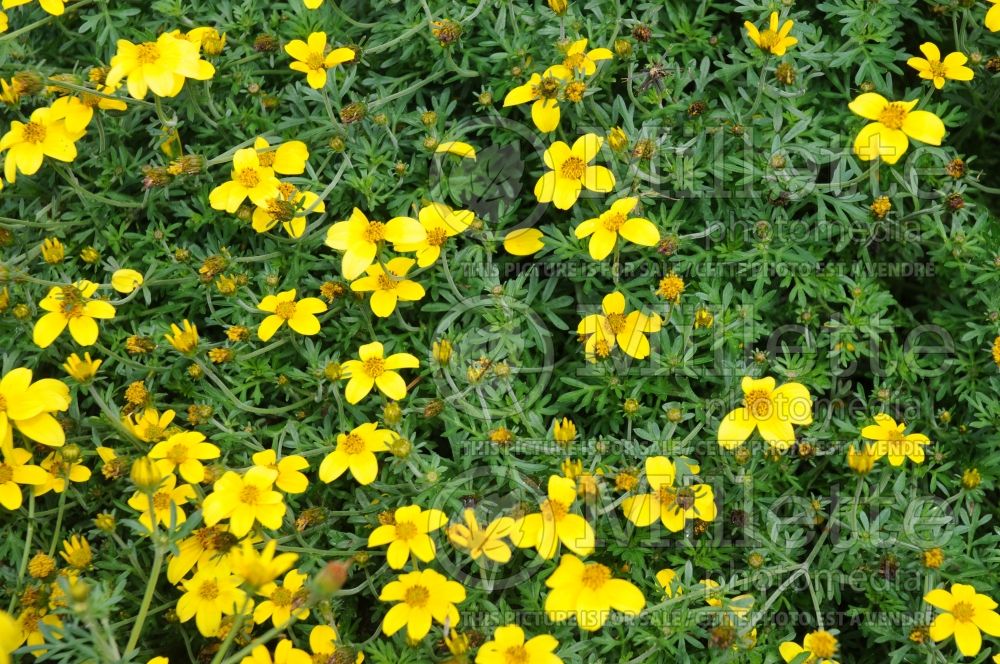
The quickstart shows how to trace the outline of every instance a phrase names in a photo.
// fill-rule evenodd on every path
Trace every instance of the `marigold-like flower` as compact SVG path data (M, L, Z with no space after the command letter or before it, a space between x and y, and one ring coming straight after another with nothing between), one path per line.
M9 183L15 183L18 171L27 175L33 175L39 170L45 157L64 162L72 162L77 156L76 142L84 135L85 129L77 125L68 114L72 108L66 98L60 98L50 107L35 109L26 124L14 119L8 131L0 140L0 152L7 151L4 163L4 176Z
M128 91L133 98L144 99L149 90L159 97L174 97L180 92L186 79L205 80L211 79L215 72L214 65L200 58L200 42L191 41L180 37L178 31L161 34L156 41L136 44L120 38L117 43L117 54L110 60L111 67L105 80L105 86L115 88L121 80L125 79Z
M19 366L0 377L0 450L7 452L12 449L14 428L33 441L52 447L61 447L65 442L65 432L51 413L68 410L71 400L68 387L60 381L53 379L43 379L32 382L32 370Z
M573 72L581 73L585 76L590 76L596 73L597 67L596 62L612 59L614 54L607 48L598 48L587 51L588 40L584 38L571 43L566 51L563 66Z
M277 476L277 471L260 467L252 467L242 476L232 471L228 471L214 484L212 493L206 497L203 506L203 516L206 524L211 526L226 518L230 518L230 530L237 538L247 534L256 522L269 529L278 529L287 510L281 494L273 489L273 484Z
M290 569L298 559L298 553L286 552L275 555L277 548L277 540L270 539L260 552L255 548L251 538L242 540L240 547L234 547L229 556L229 563L233 573L240 577L247 586L254 588L260 588L275 581L279 577Z
M186 515L182 507L197 496L191 484L183 484L177 485L177 477L171 474L160 480L151 496L144 491L137 492L128 501L129 506L140 512L139 522L151 532L158 527L168 528L181 526L186 520Z
M300 471L309 469L309 463L304 457L297 455L287 455L278 460L276 450L265 450L252 455L252 461L255 466L272 469L278 472L274 485L282 492L296 494L305 492L308 487L308 477Z
M838 642L834 635L824 630L819 630L808 633L804 638L802 645L792 642L784 642L780 644L779 651L785 662L791 662L804 653L809 654L805 661L816 664L837 664L836 660L832 659L836 654Z
M503 539L509 536L516 522L510 517L499 517L488 524L485 528L481 527L473 509L464 509L463 514L464 523L454 523L447 528L447 536L454 546L468 552L473 561L485 555L490 560L503 564L511 559L511 549Z
M619 236L632 243L644 246L655 246L660 240L659 231L650 220L640 217L628 217L640 201L638 197L627 197L614 202L610 209L600 214L598 218L589 219L579 224L575 230L575 237L580 238L589 237L589 254L595 260L603 260L615 249Z
M513 624L497 627L494 632L494 639L481 645L475 660L476 664L509 664L514 661L523 664L562 664L563 660L554 653L558 645L558 641L552 636L548 634L539 635L525 641L525 632L519 626Z
M99 330L95 319L112 319L115 315L115 308L106 301L91 299L99 286L89 281L83 280L68 286L58 286L52 287L46 297L39 303L39 307L47 312L36 323L33 330L33 342L42 349L48 347L62 332L68 326L73 339L82 346L91 346L97 341Z
M279 223L289 236L297 239L304 234L306 227L306 215L313 212L322 214L325 210L325 205L315 193L301 191L291 184L281 183L278 189L279 195L269 200L267 205L256 207L252 217L252 226L256 232L261 233L267 232Z
M570 511L577 498L577 488L574 481L557 475L550 475L548 482L548 498L540 503L540 511L517 519L510 533L510 539L513 544L521 548L534 547L544 559L551 559L557 552L560 542L576 554L583 556L590 554L594 550L595 536L593 528L583 517Z
M380 263L374 263L366 269L367 276L359 278L351 283L351 290L355 292L372 292L369 305L375 315L382 318L388 317L396 308L398 301L416 301L425 297L425 290L419 283L405 278L407 273L416 262L413 258L397 257L388 261L384 266Z
M386 556L390 567L394 569L401 569L411 556L424 562L433 560L436 549L434 542L429 534L447 524L447 516L438 509L422 510L418 505L411 505L395 509L393 523L379 526L369 535L368 546L373 547L389 544Z
M313 32L308 36L307 41L293 40L284 46L286 53L296 60L288 66L293 70L306 73L309 86L315 89L322 89L327 83L327 70L354 59L354 52L351 48L341 47L326 53L327 43L327 36L325 32Z
M29 451L18 448L13 448L3 452L0 462L0 503L5 509L13 511L19 509L23 503L22 485L41 485L47 481L48 476L44 469L30 463L32 455Z
M788 48L798 43L796 38L788 36L794 24L792 20L787 20L779 27L779 16L777 12L771 12L768 29L761 31L750 21L744 21L744 26L750 39L762 50L778 56L783 56Z
M578 325L577 335L586 336L585 347L585 355L590 362L608 357L617 345L627 354L637 359L644 359L650 355L650 344L646 335L660 331L663 322L658 314L646 315L637 310L625 314L625 298L623 294L616 291L605 296L602 301L602 314L592 314L583 318Z
M505 96L503 107L532 103L531 113L533 121L538 129L544 133L552 132L557 128L560 120L560 110L558 100L558 96L563 85L573 77L572 72L566 67L559 65L547 68L542 75L536 73L532 74L528 82L513 89Z
M161 415L155 408L146 408L139 414L133 414L123 420L124 424L136 437L145 442L150 443L158 442L166 437L166 431L175 417L175 411L167 409Z
M615 177L607 167L589 164L596 158L604 139L596 134L587 134L577 139L571 148L563 141L556 141L546 150L543 157L545 166L551 170L542 175L536 183L534 190L537 200L542 203L553 202L558 209L567 210L571 208L578 198L582 188L597 192L605 193L614 189Z
M646 527L659 519L668 530L675 532L683 530L687 521L696 519L707 522L715 519L717 513L712 486L705 484L698 484L675 486L677 471L674 463L664 456L647 457L645 465L647 478L652 493L639 495L625 499L622 504L623 514L632 522L641 527ZM697 465L691 469L697 473Z
M807 425L812 423L812 399L806 387L798 383L787 383L776 388L776 380L770 376L760 379L744 377L741 382L744 406L733 410L723 418L718 431L718 443L729 450L744 444L756 429L765 441L778 450L786 450L795 443L794 425Z
M384 241L405 244L419 244L427 241L427 233L417 220L407 217L395 217L388 222L370 221L360 209L354 207L350 219L336 223L328 229L325 244L333 249L344 252L341 268L345 278L351 280L356 279L374 262L380 243Z
M178 472L185 481L191 483L199 483L204 479L205 471L202 461L219 458L221 451L216 445L208 442L203 434L196 432L179 432L162 441L157 443L148 453L149 458L157 460L157 464L163 474Z
M269 341L278 329L286 322L292 330L300 334L309 336L317 334L320 330L320 323L315 314L327 311L327 305L319 298L308 297L295 301L296 288L276 294L265 296L258 306L258 310L270 313L262 322L258 328L258 337L263 341Z
M64 259L65 255L65 249L63 243L57 238L51 237L44 239L40 248L42 256L46 263L53 264L61 263Z
M19 637L18 643L33 647L31 653L36 656L40 656L47 652L44 648L36 648L46 643L46 639L62 639L63 622L55 613L47 613L45 609L29 608L24 610L18 617ZM42 628L43 624L47 630L43 633Z
M342 433L338 435L336 449L325 457L319 468L319 479L325 483L332 482L349 469L353 477L362 485L368 485L376 479L378 471L378 463L374 453L388 451L388 444L394 435L392 431L385 429L379 429L377 423L365 423L355 428L349 433Z
M953 52L942 59L940 50L936 45L930 42L924 42L919 48L925 58L913 57L908 59L907 64L919 73L920 78L932 81L936 89L942 89L946 80L968 81L974 79L974 71L965 65L969 58L961 52Z
M280 183L275 176L273 168L263 164L255 148L242 148L234 153L232 164L231 179L214 188L210 193L210 204L213 209L224 210L229 213L235 213L241 204L248 198L257 206L266 206L269 200L278 197Z
M546 586L551 589L545 601L545 611L551 621L564 621L575 615L580 628L587 631L595 631L601 628L609 617L612 610L617 610L628 616L637 616L645 606L645 599L641 591L630 582L613 578L611 570L605 565L598 563L585 563L575 556L567 553L560 557L559 566L546 580Z
M424 230L424 238L413 242L406 241L394 242L394 250L398 252L415 252L418 266L422 268L430 265L437 261L448 239L465 231L471 224L475 217L473 212L466 210L455 210L443 203L433 202L421 208L418 214L419 224Z
M406 626L408 639L418 641L423 639L429 631L433 621L453 628L460 622L460 615L455 604L465 601L466 595L465 588L457 582L449 580L441 574L431 569L424 569L399 576L382 589L379 600L389 602L398 602L387 612L382 624L384 633L389 637Z
M952 584L950 592L942 588L933 589L924 596L924 601L943 611L934 620L930 626L930 636L936 642L942 641L954 635L959 650L965 657L974 657L980 652L982 645L981 631L992 636L1000 636L1000 615L995 610L999 604L986 595L978 593L972 585Z
M860 116L872 121L860 131L854 142L854 152L864 162L880 157L888 164L895 164L905 152L908 147L910 138L935 146L940 145L945 133L945 126L939 117L930 111L913 111L919 100L891 102L879 94L870 92L861 94L849 104L850 110Z
M406 395L406 383L396 370L406 368L418 368L419 359L408 353L397 353L385 358L383 345L376 341L359 347L359 360L349 360L342 363L343 378L348 379L345 394L347 401L352 404L360 402L375 386L390 399L400 402Z
M215 637L219 630L223 615L234 615L245 602L245 593L239 588L241 579L231 573L227 564L219 563L200 567L192 578L181 582L185 592L178 601L176 607L177 618L183 623L194 617L199 632L206 637Z
M201 567L217 562L227 563L238 542L237 538L229 532L227 526L221 525L196 528L191 535L178 543L178 553L170 557L167 568L167 578L170 583L176 584L196 566Z
M171 329L172 333L167 333L163 336L175 349L182 353L190 353L196 349L199 339L197 328L186 319L182 321L183 329L175 324L171 324Z
M917 433L904 434L906 427L905 423L897 424L891 416L880 412L874 416L875 424L864 427L861 433L864 438L874 441L872 454L876 460L888 455L890 465L898 467L908 458L915 463L922 463L925 458L924 446L928 445L931 441L926 435Z

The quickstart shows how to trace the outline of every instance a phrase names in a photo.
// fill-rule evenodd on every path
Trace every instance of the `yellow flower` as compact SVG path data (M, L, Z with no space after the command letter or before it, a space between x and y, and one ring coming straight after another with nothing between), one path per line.
M406 217L395 217L388 222L370 221L358 208L354 208L349 219L336 223L328 229L325 244L333 249L344 252L342 263L342 271L346 279L352 280L358 277L374 262L380 242L385 241L396 243L419 243L427 241L427 233L417 220Z
M588 360L594 362L599 358L606 358L616 346L620 346L625 353L637 359L644 359L650 355L650 346L647 334L661 331L662 321L658 314L645 315L638 310L625 314L625 299L623 294L616 291L604 297L602 303L602 314L592 314L583 318L577 327L577 334L587 337L585 344L585 353Z
M553 425L553 435L555 440L562 445L569 445L577 437L577 429L573 421L565 417L561 420L556 420Z
M132 269L118 269L113 273L111 281L112 288L120 293L126 294L130 294L143 284L144 280L143 275L137 271Z
M262 163L256 148L244 148L236 151L233 157L233 168L231 172L231 179L216 187L210 193L210 204L213 209L234 213L248 197L256 206L267 206L269 200L278 197L280 183L275 176L273 168Z
M936 45L930 42L925 42L919 47L925 58L913 57L908 59L907 64L918 71L920 78L933 81L936 90L943 88L946 79L962 81L972 80L974 76L973 70L963 65L968 61L968 57L960 52L953 52L942 59L940 50Z
M714 521L717 511L711 486L706 484L696 484L676 487L677 471L675 465L665 456L648 457L645 464L647 480L653 493L640 495L625 499L622 504L622 510L628 520L640 527L647 527L658 519L673 533L684 529L687 520Z
M671 598L676 594L678 595L683 594L683 589L680 584L677 572L669 568L658 571L656 577L657 582L663 587L666 597Z
M337 646L337 635L334 629L328 625L317 625L310 630L309 641L310 649L313 654L313 662L329 662L337 659L336 655L344 651L346 646ZM355 658L355 664L359 664L364 661L364 653L358 652Z
M39 3L43 10L50 15L59 16L63 14L65 9L65 5L63 0L38 0ZM7 9L27 4L33 0L3 0L2 7Z
M818 630L809 633L804 637L802 647L794 642L784 642L780 644L779 651L785 662L791 662L804 652L809 656L804 660L813 664L838 664L833 658L836 653L838 642L835 636L823 630Z
M220 627L223 615L233 615L244 603L246 595L239 587L240 578L232 574L228 566L220 563L207 565L198 569L193 578L180 582L185 592L178 601L176 607L177 618L183 623L194 617L199 631L204 637L215 637Z
M419 224L424 231L424 237L416 241L394 241L394 249L398 252L416 252L417 262L420 268L426 267L437 261L448 239L465 231L476 217L473 212L466 210L455 210L443 203L433 202L420 209L418 216Z
M206 441L205 436L197 432L179 432L162 441L157 443L148 453L149 458L156 460L160 471L165 474L177 471L185 481L191 483L199 483L204 479L205 470L201 460L218 459L221 453L217 446Z
M281 183L278 188L278 195L268 201L266 205L257 207L252 215L252 226L256 232L263 233L270 230L280 222L290 237L297 239L304 234L306 227L306 215L313 212L320 213L325 212L325 205L315 193L299 191L295 186L285 183Z
M532 74L528 82L511 90L505 97L503 106L508 107L532 102L531 112L533 121L538 129L544 133L552 132L558 127L561 112L558 102L558 95L564 84L573 77L572 71L563 66L554 66L549 68L541 75L536 73Z
M69 483L82 483L88 481L92 474L89 468L82 464L82 459L77 459L70 461L65 460L59 452L53 452L44 458L39 465L47 473L46 482L35 487L35 495L40 496L53 490L57 494L65 491Z
M447 153L452 154L464 158L469 158L476 161L476 152L474 148L467 143L456 141L447 141L439 144L435 150L436 154Z
M114 89L125 78L128 91L133 98L143 99L150 90L158 97L174 97L181 91L186 79L205 80L211 79L215 72L214 65L200 58L200 43L181 38L178 31L161 34L156 41L135 44L123 39L118 40L116 55L111 58L111 68L105 80L105 85Z
M0 610L0 664L10 664L11 660L9 656L14 650L18 648L21 642L21 632L17 622L11 615L4 611Z
M308 148L302 141L294 140L284 142L272 149L269 142L263 137L256 137L253 148L257 151L259 160L261 166L272 168L275 173L286 175L301 175L305 170L305 166L309 156Z
M551 621L564 621L575 615L579 628L588 631L597 631L609 618L612 608L629 616L637 616L645 606L645 599L641 591L630 582L613 578L610 568L599 563L585 563L572 554L563 554L560 559L558 568L546 579L546 586L551 589L545 601L545 611Z
M241 664L310 664L314 661L308 653L295 647L289 639L282 639L275 648L273 659L265 645L256 646L249 655L241 659Z
M47 312L36 323L33 330L33 342L41 348L47 348L63 331L68 325L71 336L81 346L91 346L97 341L99 330L95 319L112 319L116 312L114 307L106 301L91 299L99 285L83 279L69 286L60 286L52 287L46 297L39 303L39 307Z
M156 490L162 483L164 478L155 461L146 456L141 456L132 463L130 470L130 480L136 488L143 492L148 492ZM139 507L136 509L145 509L145 507Z
M848 466L855 472L861 475L867 474L872 470L874 463L877 459L874 446L865 443L861 449L856 450L853 444L848 448L847 457Z
M425 289L417 282L404 278L416 262L413 258L397 257L388 261L384 266L380 263L374 263L366 269L367 276L359 278L351 283L351 290L357 292L372 292L369 304L371 309L376 316L383 318L388 317L396 308L398 301L416 301L425 297Z
M772 12L769 21L769 27L761 32L751 21L745 21L744 26L751 40L762 50L778 56L783 56L788 48L798 43L798 39L788 36L793 26L793 20L786 20L779 29L779 17L777 12Z
M289 570L299 558L297 553L286 552L276 555L277 541L273 539L269 540L261 551L257 551L250 537L242 541L241 546L232 550L229 559L229 563L233 573L241 578L245 584L253 588L261 588L273 582L282 574Z
M718 443L729 450L741 445L757 430L765 441L779 450L786 450L795 443L794 425L808 425L812 423L812 399L806 387L798 383L788 383L776 388L776 380L771 377L759 379L744 377L741 382L744 406L729 412L721 422L718 432Z
M259 588L258 595L268 598L256 606L253 615L254 623L261 624L270 619L275 628L285 625L294 615L297 620L307 619L310 613L309 608L302 606L310 591L303 585L309 579L308 575L293 569L286 574L281 585L271 582Z
M383 345L376 341L359 347L359 360L349 360L342 363L343 377L348 380L345 392L347 401L352 404L360 402L375 386L390 399L400 402L406 395L406 383L396 370L406 368L418 368L419 360L410 353L397 353L385 358Z
M509 254L517 256L527 256L538 252L544 247L543 234L540 230L531 228L513 230L505 236L503 242L503 247Z
M177 479L175 475L169 475L161 480L151 497L144 491L137 492L128 501L129 506L140 512L139 522L151 532L157 527L172 528L180 527L186 520L186 515L181 508L195 498L196 494L192 486L188 484L177 485Z
M7 452L13 447L13 427L31 440L52 447L61 447L65 442L65 431L51 413L68 410L71 403L68 387L60 381L53 379L43 379L32 382L32 370L19 366L0 377L0 450Z
M449 526L447 530L447 536L454 546L468 552L473 560L477 560L484 555L489 559L502 564L508 562L511 557L511 549L503 539L509 536L515 525L514 519L507 517L500 517L489 523L485 528L481 528L476 517L474 510L466 508L463 513L464 523L456 523Z
M13 119L9 130L0 140L0 152L7 151L4 166L4 176L9 183L15 183L18 170L27 175L33 175L39 170L45 157L64 162L71 162L77 157L76 141L84 135L85 129L71 130L67 123L68 100L60 99L50 107L35 109L26 124Z
M373 547L389 544L386 556L389 567L400 570L413 554L414 558L426 562L433 560L436 550L434 542L429 533L442 528L447 522L447 516L438 509L421 510L418 505L410 505L394 510L394 523L380 526L369 535L368 546Z
M53 639L61 639L63 624L60 618L55 614L47 613L45 609L30 608L25 610L18 616L19 638L19 643L24 643L28 646L42 646L46 641L46 637ZM42 656L47 650L43 648L32 648L31 654L36 657ZM43 624L46 629L44 634L42 630Z
M183 330L175 324L171 324L172 334L168 333L164 335L166 340L178 351L184 353L190 353L196 349L199 339L197 328L186 319L182 321Z
M887 164L895 164L905 152L909 144L908 137L935 146L940 145L945 133L945 126L939 117L928 111L916 111L912 110L920 100L890 102L878 93L863 93L849 104L850 111L873 122L865 126L859 133L854 142L854 152L862 161L870 161L880 156Z
M545 152L543 157L546 168L552 169L541 176L536 183L534 193L538 201L542 203L553 202L558 209L567 210L571 208L578 198L582 188L601 193L609 192L614 188L615 178L611 171L603 166L589 165L597 155L603 143L603 138L593 133L579 137L571 148L563 141L555 141Z
M308 487L308 478L301 471L309 468L309 463L304 457L297 455L286 455L278 462L275 450L265 450L252 455L253 465L274 470L278 473L275 484L281 492L297 494L305 492Z
M225 526L217 525L195 529L191 535L178 543L178 553L170 557L167 569L167 579L172 584L176 584L192 569L196 566L202 567L218 562L228 563L232 552L237 544L237 538L229 532Z
M224 48L226 43L226 33L220 34L216 28L212 27L199 27L188 31L184 37L199 44L206 55L220 55Z
M952 584L950 592L942 588L931 590L924 598L925 602L944 611L934 619L930 627L930 636L935 642L942 641L953 635L960 652L967 657L973 657L980 652L982 644L981 632L994 636L1000 636L1000 614L996 613L997 603L987 595L978 593L972 585Z
M989 0L993 5L988 11L985 18L985 26L992 32L1000 31L1000 0Z
M374 453L388 451L388 444L394 435L392 431L378 428L377 423L366 423L354 428L349 434L339 433L335 450L325 457L319 468L319 479L325 483L332 482L349 469L353 477L362 485L368 485L376 479L378 471L378 463Z
M79 571L83 571L87 569L91 566L92 556L92 550L87 540L77 535L73 535L67 540L63 540L63 549L60 554L67 564Z
M595 260L603 260L614 250L619 236L633 243L645 246L654 246L660 241L660 235L655 225L647 219L640 217L629 218L629 215L640 201L636 196L617 200L609 210L600 214L599 218L588 219L577 226L574 233L577 238L590 237L589 246L590 256Z
M64 245L56 238L52 237L44 239L40 248L43 259L50 264L57 264L63 261L65 254Z
M212 493L206 497L203 506L203 515L206 525L214 525L224 519L230 518L230 531L237 537L242 537L247 534L256 522L269 529L278 529L281 525L286 509L282 495L273 489L273 484L277 476L277 471L258 467L251 467L242 477L234 471L227 471L214 485Z
M3 453L0 462L0 503L5 509L13 511L21 507L23 500L21 485L40 485L45 483L48 478L46 471L38 466L30 464L32 454L28 450L13 448Z
M587 51L588 40L584 38L573 42L567 50L563 66L572 71L588 76L594 75L597 69L596 63L600 61L614 58L612 52L606 48L598 48Z
M292 289L277 294L265 296L258 306L258 310L270 313L258 327L258 336L263 342L271 339L275 333L286 321L291 329L300 334L309 336L317 334L320 330L320 323L315 314L327 311L327 305L319 298L308 297L295 301L296 290Z
M897 424L893 418L888 415L881 413L874 416L876 424L863 427L861 434L864 438L875 441L872 452L875 460L888 456L890 464L899 467L907 457L914 463L923 463L925 456L924 446L930 444L930 440L926 435L917 433L904 434L906 427L905 423Z
M146 407L141 414L134 414L122 420L126 427L138 438L147 443L160 441L166 437L165 432L175 417L175 411L167 409L161 414L155 409Z
M292 70L306 73L309 86L315 89L322 89L327 83L327 69L354 60L354 52L351 48L342 47L333 49L330 53L326 54L327 36L325 32L313 32L308 36L307 41L293 40L285 45L285 51L296 60L289 65Z
M512 624L495 628L493 640L485 643L480 647L475 660L476 664L510 664L514 662L521 664L562 664L563 660L554 653L559 643L553 636L546 634L536 636L526 641L524 632L519 626Z
M382 624L383 632L390 637L406 625L408 639L415 641L423 639L430 630L433 620L452 629L460 622L460 616L455 604L465 600L466 592L463 586L430 569L403 574L382 589L379 600L389 602L399 602L387 612Z
M570 511L577 498L577 488L574 481L557 475L550 475L548 482L548 497L540 505L540 511L517 519L510 534L511 542L516 546L522 548L534 547L543 558L550 559L556 554L560 541L573 552L582 556L590 554L594 550L595 536L593 528L583 517Z

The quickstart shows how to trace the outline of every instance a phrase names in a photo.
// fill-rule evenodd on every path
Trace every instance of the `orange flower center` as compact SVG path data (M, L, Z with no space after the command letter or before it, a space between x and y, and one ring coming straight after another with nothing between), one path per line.
M613 313L606 316L607 327L611 332L612 334L617 335L624 331L626 326L626 318L624 314L620 313Z
M885 435L888 442L897 444L903 441L903 435L897 428L892 428L887 430Z
M13 468L6 464L0 464L0 486L1 486L11 481L13 476Z
M505 664L528 664L530 661L530 656L523 644L509 647L505 651Z
M169 493L165 492L158 492L154 494L152 501L153 507L155 511L164 511L169 510L171 502L171 497Z
M934 78L947 78L948 70L942 61L934 60L928 62L930 72Z
M260 184L260 178L259 174L255 168L246 168L237 172L235 180L242 186L247 189L252 189L256 187Z
M835 655L837 648L837 640L833 635L823 630L819 630L810 634L808 648L811 653L817 657L822 658L829 658Z
M764 390L752 390L744 396L744 405L756 419L765 419L770 416L772 405L770 393Z
M975 612L975 607L971 603L962 601L964 602L958 602L953 605L951 612L957 622L972 622Z
M545 520L557 522L564 518L568 511L567 506L555 500L547 499L540 506L541 512Z
M766 29L760 32L760 46L762 49L769 50L776 46L780 41L781 37L778 33L769 29Z
M679 508L687 510L693 508L695 501L695 494L693 489L689 487L682 487L677 492L675 499L675 501Z
M586 57L583 52L569 55L565 58L563 65L568 68L573 69L578 69L583 67Z
M538 85L533 87L533 92L535 97L547 99L554 99L558 94L560 83L557 79L550 77L542 79Z
M605 358L609 356L611 351L610 345L605 339L601 339L596 342L594 350L595 355L600 358Z
M272 167L276 158L276 151L266 151L264 152L258 152L258 158L259 164L263 167Z
M363 439L359 435L351 433L347 435L347 436L343 443L342 448L345 453L353 455L361 453L365 448L365 444Z
M61 289L60 305L60 309L63 315L67 318L74 318L82 316L84 312L83 306L84 300L83 293L74 286L66 286Z
M277 587L272 593L270 597L271 601L278 607L287 607L292 605L293 595L291 591L282 587Z
M440 247L447 241L447 232L442 228L436 228L427 232L427 241L430 246Z
M416 608L421 608L426 605L430 597L430 593L428 589L420 585L416 585L407 589L404 596L405 603Z
M607 230L613 232L617 232L623 226L626 221L625 215L613 213L604 216L602 220L603 227Z
M310 69L317 70L321 70L326 69L324 53L312 51L309 55L306 61L306 63Z
M609 568L599 563L591 563L586 566L581 578L583 585L592 590L600 590L612 576Z
M385 239L386 227L383 222L375 221L370 221L366 233L366 239L370 242L378 242Z
M585 172L586 166L584 161L578 157L572 156L564 161L560 168L559 176L565 179L576 180L580 180Z
M668 508L674 505L677 501L677 492L672 487L666 486L661 486L657 492L657 498L663 508Z
M246 486L241 489L239 496L240 502L252 506L258 503L260 496L260 492L258 488L254 486Z
M29 122L23 126L23 139L25 142L36 143L42 143L45 139L47 135L47 129L42 125L35 122Z
M908 112L904 106L898 102L893 102L886 106L879 115L879 122L892 130L899 130L902 126Z
M176 444L170 448L167 454L167 459L176 465L179 465L185 462L188 458L188 453L187 446L183 444Z
M160 57L160 53L156 43L143 43L138 46L136 57L137 62L142 65L155 63Z
M373 357L363 361L363 370L368 376L374 379L382 375L385 371L385 362L383 358Z
M211 601L216 599L219 595L219 589L217 581L213 580L208 580L199 585L198 594L199 598L206 601Z
M395 526L396 530L396 536L398 539L407 540L411 539L420 533L417 528L412 522L407 522L397 522Z
M290 221L294 218L295 206L292 202L277 198L269 199L266 210L268 215L273 219L284 222Z
M378 285L379 290L392 290L397 288L398 282L390 276L386 274L380 274L377 279Z
M285 302L277 303L275 310L275 315L284 320L292 319L296 312L296 303L292 301Z

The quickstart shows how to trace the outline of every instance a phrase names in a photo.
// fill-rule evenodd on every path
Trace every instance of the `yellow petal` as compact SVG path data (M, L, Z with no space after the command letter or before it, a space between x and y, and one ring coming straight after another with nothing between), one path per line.
M531 255L541 250L544 246L542 239L544 236L540 230L532 228L513 230L505 236L503 243L504 249L509 253L516 256L524 256Z
M435 151L437 153L449 153L464 158L476 159L476 151L472 146L463 142L452 141L440 143Z

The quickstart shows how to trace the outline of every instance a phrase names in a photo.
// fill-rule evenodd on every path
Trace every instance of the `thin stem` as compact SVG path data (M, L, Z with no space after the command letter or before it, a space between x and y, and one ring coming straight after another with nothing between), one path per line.
M158 541L155 545L153 564L136 620L125 648L125 654L129 653L136 646L141 635L144 624L147 617L164 558L164 548ZM150 510L151 518L155 518L155 510ZM153 498L150 496L150 506Z

